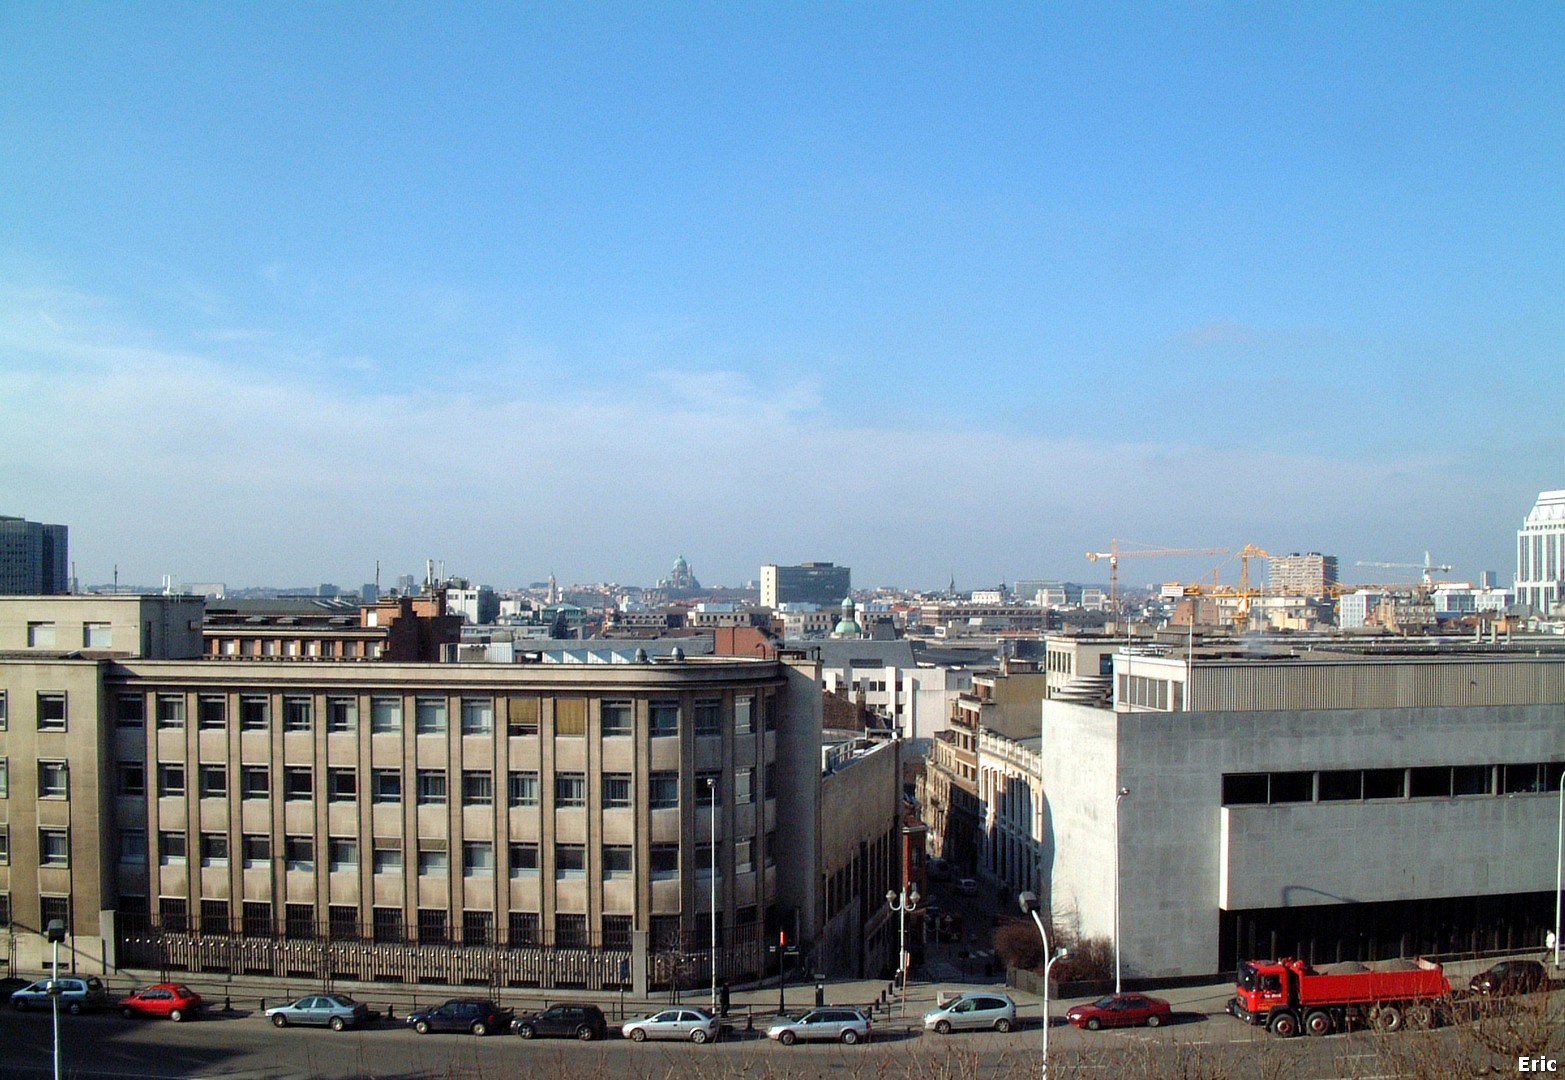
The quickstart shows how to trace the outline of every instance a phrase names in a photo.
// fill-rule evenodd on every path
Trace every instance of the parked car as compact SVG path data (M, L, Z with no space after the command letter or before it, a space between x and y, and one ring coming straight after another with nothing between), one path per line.
M871 1036L871 1019L858 1009L838 1007L819 1007L796 1019L785 1019L775 1023L767 1030L767 1036L785 1045L791 1045L797 1041L817 1040L836 1041L851 1045L861 1041L868 1041Z
M1510 960L1497 963L1471 978L1468 988L1473 992L1493 996L1506 996L1519 993L1526 993L1549 988L1550 980L1547 971L1541 962L1532 960Z
M923 1019L923 1028L945 1034L955 1030L992 1029L1003 1033L1011 1030L1016 1024L1016 1004L1005 994L984 991L963 994L945 1005L926 1014Z
M201 996L183 984L159 983L135 991L120 1000L118 1006L123 1016L130 1018L139 1016L148 1017L161 1017L177 1022L198 1016L203 1004Z
M510 1024L511 1030L521 1038L548 1037L573 1037L585 1042L607 1037L607 1023L602 1011L596 1004L562 1003L538 1012L524 1014L515 1018Z
M956 884L956 890L959 894L966 895L976 895L978 891L978 884L976 879L969 877L963 877L958 880Z
M664 1010L647 1018L628 1021L622 1027L622 1036L637 1042L653 1039L665 1039L686 1040L700 1044L717 1039L720 1033L721 1021L707 1010L695 1008L676 1008Z
M109 991L98 977L63 977L55 981L61 1007L73 1015L89 1009L107 1008L110 1003ZM51 1008L50 980L42 979L15 991L9 996L13 1007L20 1011L29 1008Z
M510 1020L512 1011L493 1002L481 999L450 999L441 1005L412 1012L406 1018L406 1024L420 1034L439 1032L469 1032L477 1036L503 1031Z
M306 996L286 1005L272 1007L265 1011L265 1015L278 1029L293 1025L306 1026L324 1026L339 1031L368 1022L373 1016L367 1006L344 994Z
M1101 1027L1144 1025L1155 1028L1171 1019L1171 1005L1165 1000L1141 994L1108 995L1091 1004L1075 1006L1066 1011L1066 1019L1071 1025L1097 1031Z

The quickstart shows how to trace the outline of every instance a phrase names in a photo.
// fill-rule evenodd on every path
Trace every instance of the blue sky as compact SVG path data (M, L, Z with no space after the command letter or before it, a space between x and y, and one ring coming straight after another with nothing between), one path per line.
M706 581L740 583L764 562L830 558L854 566L856 584L980 586L1021 576L1101 577L1081 556L1117 535L1156 545L1333 551L1351 579L1355 560L1416 561L1426 548L1464 574L1514 570L1514 532L1540 489L1565 487L1565 433L1557 400L1565 349L1565 9L1556 4L718 5L17 4L0 10L0 513L68 523L82 579L157 580L351 584L442 560L449 571L501 586L539 579L652 581L682 552ZM1208 571L1212 560L1144 562L1127 576L1151 581Z

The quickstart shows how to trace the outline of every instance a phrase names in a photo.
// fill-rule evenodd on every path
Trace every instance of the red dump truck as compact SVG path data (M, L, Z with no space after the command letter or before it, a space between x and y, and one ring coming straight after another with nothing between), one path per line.
M1318 969L1298 959L1278 960L1240 962L1234 999L1227 1005L1230 1014L1250 1024L1265 1025L1275 1035L1288 1038L1301 1032L1319 1037L1360 1025L1390 1032L1406 1027L1429 1028L1441 1021L1440 1002L1451 994L1451 986L1440 965L1419 958L1326 965Z

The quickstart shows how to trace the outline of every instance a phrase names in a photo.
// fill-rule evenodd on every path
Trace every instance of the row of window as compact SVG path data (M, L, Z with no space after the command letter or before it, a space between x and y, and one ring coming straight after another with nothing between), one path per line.
M37 797L44 799L69 799L69 770L67 762L56 760L39 760L37 764ZM9 799L9 759L0 758L0 799Z
M506 773L506 804L511 807L540 807L541 783L537 770L519 770ZM490 770L461 770L460 805L489 807L495 803L495 777ZM583 809L588 803L588 776L580 771L554 773L554 807ZM420 805L448 804L448 775L445 769L416 769L413 773L415 802ZM680 773L655 771L648 776L646 802L650 809L671 809L680 806ZM388 767L370 771L369 801L377 805L403 802L404 771ZM604 809L622 809L634 806L634 781L630 773L604 773L598 803ZM310 801L317 797L312 766L286 766L281 769L281 796L288 801ZM325 769L327 802L356 802L360 795L358 770L348 767ZM272 796L270 766L242 764L238 766L238 789L241 799L264 799ZM230 766L215 763L197 765L197 793L200 798L225 798L230 793ZM181 763L156 764L156 792L159 797L182 797L188 793L187 767ZM134 797L147 795L147 768L143 762L122 761L117 764L118 794ZM69 777L64 762L39 762L39 794L66 796ZM693 799L701 806L715 793L725 797L719 772L700 771L693 775ZM733 772L733 802L741 806L755 802L755 769L745 768ZM764 798L775 798L775 764L768 764L764 773ZM8 793L8 777L4 759L0 759L0 798Z
M113 637L111 624L106 622L88 622L82 624L79 647L72 642L71 646L86 649L107 649L112 647ZM27 625L26 644L31 648L61 648L56 625L53 621L29 621Z
M1465 765L1423 767L1224 774L1222 778L1222 805L1250 805L1528 794L1559 791L1565 762Z
M37 731L62 731L67 729L67 700L65 692L53 691L38 691L35 700L35 714ZM9 726L8 692L0 688L0 730L7 730Z
M422 838L417 841L416 862L418 876L438 876L450 873L449 844L442 838ZM554 876L558 879L584 878L588 870L588 846L581 844L558 843L553 845ZM489 877L495 874L495 845L489 841L467 841L462 844L461 869L464 877ZM286 871L316 871L316 843L311 836L291 835L283 837L281 853ZM509 875L515 879L539 875L541 869L539 843L514 841L507 846ZM331 873L360 871L358 839L334 836L327 841L326 866ZM403 845L397 839L375 839L370 870L375 875L401 875L404 871ZM600 848L599 872L604 880L631 876L634 872L633 848L628 845L605 845ZM244 868L265 868L273 863L273 839L267 834L244 834L240 839L240 862ZM230 836L224 832L199 833L196 851L202 866L222 867L230 864ZM678 877L680 862L680 843L663 843L650 845L648 872L653 880ZM42 865L69 866L69 838L67 829L40 829L40 848ZM183 831L158 832L158 863L167 866L186 865L189 859L189 837ZM146 865L149 859L148 834L143 830L121 830L119 862L125 865ZM736 874L754 871L754 839L746 838L733 842ZM696 875L708 878L713 872L713 845L708 841L693 844ZM0 825L0 855L9 858L8 831ZM767 834L767 866L774 865L774 835Z

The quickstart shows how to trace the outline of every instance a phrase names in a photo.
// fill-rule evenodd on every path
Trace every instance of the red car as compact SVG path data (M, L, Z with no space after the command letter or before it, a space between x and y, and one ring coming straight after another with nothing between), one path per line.
M1143 1025L1155 1028L1171 1019L1171 1006L1166 1000L1139 994L1109 995L1091 1004L1074 1006L1067 1011L1066 1018L1071 1025L1097 1031L1101 1027Z
M202 1005L202 997L183 984L160 983L135 991L120 1001L118 1006L123 1016L130 1018L137 1016L164 1017L176 1022L197 1016Z

